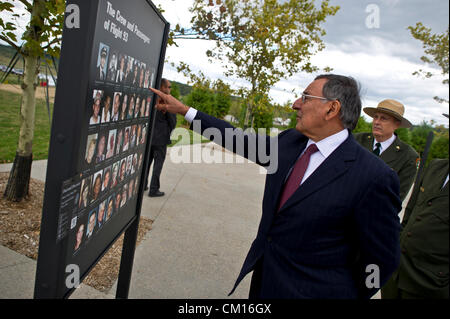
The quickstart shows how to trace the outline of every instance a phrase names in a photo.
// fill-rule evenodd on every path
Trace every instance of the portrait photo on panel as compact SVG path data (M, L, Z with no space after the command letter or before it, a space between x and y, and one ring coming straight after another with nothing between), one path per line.
M104 192L110 191L109 190L111 179L111 166L107 167L103 170L103 178L102 187L101 191Z
M112 100L110 95L105 94L104 96L103 103L103 108L101 114L102 114L101 121L102 123L106 123L110 122L111 116L111 112Z
M108 198L107 200L106 211L105 221L107 221L112 217L114 210L114 203L115 195L113 192Z
M92 182L91 193L91 203L99 199L101 193L102 183L102 178L103 170L101 170L94 174Z
M132 159L133 155L132 154L127 157L126 168L126 176L129 176L131 173Z
M107 148L106 157L107 160L115 155L115 149L116 137L117 129L114 129L109 131Z
M143 88L144 86L144 80L146 65L144 62L142 62L139 67L139 81L138 86L139 88Z
M119 54L118 63L118 69L116 75L115 82L119 84L124 84L126 72L126 61L127 57L125 54L121 53Z
M91 125L96 125L101 123L102 122L101 115L101 104L103 95L103 91L101 90L94 90L93 93L93 100L91 108L91 115L89 123Z
M119 182L123 182L126 177L126 158L123 158L120 163L119 174Z
M88 135L87 140L85 158L85 163L86 165L90 165L94 163L94 161L96 153L96 147L98 135L97 133L95 134Z
M137 118L139 117L139 115L141 104L141 99L140 95L136 95L135 106L134 116L132 117Z
M111 182L111 189L117 186L118 182L119 172L119 160L112 165Z
M123 94L122 100L121 103L120 114L119 119L122 121L126 119L127 117L128 99L128 94Z
M137 126L136 142L136 144L138 147L141 143L142 126L141 124L140 124L138 125Z
M148 65L145 70L144 79L144 88L148 89L150 85L150 68Z
M135 102L135 96L134 94L130 94L129 97L130 101L128 106L127 119L133 119L134 114Z
M118 188L116 194L115 193L114 207L114 211L116 215L119 211L121 202L122 194L122 187Z
M130 85L133 87L137 88L138 86L139 77L140 63L141 62L136 59L135 58L133 68L133 72L132 77L133 79Z
M128 56L127 62L127 66L125 78L125 84L129 86L131 86L131 85L133 81L133 75L134 61L134 57L130 56Z
M109 46L106 45L100 42L97 62L96 73L96 79L102 81L106 80L107 68L107 63L109 55Z
M108 81L115 82L116 78L118 63L118 53L116 50L112 50L110 54L108 69L107 78Z
M123 152L127 151L129 149L130 135L130 128L132 127L126 127L124 133L123 149L122 147Z
M97 216L97 226L99 230L103 225L106 211L106 201L107 201L106 199L100 203Z
M116 146L115 155L119 155L122 150L123 142L124 129L122 128L120 129L118 129L116 136Z
M105 160L106 154L106 141L107 137L106 134L108 133L101 133L98 135L98 139L96 151L96 159L95 163L97 163L97 164Z
M97 218L98 207L89 212L86 228L86 238L89 239L92 235L96 226Z
M131 170L131 174L134 174L136 171L137 169L138 157L136 152L133 156Z
M122 92L114 92L114 95L112 101L111 121L111 122L115 122L119 120L120 111L121 97Z
M89 177L83 178L81 183L80 192L79 204L78 206L80 210L85 208L88 207L89 203L89 195L90 191L91 183L92 176L87 176Z
M135 147L136 143L136 125L134 125L131 127L130 136L130 149Z
M144 96L141 101L141 105L139 115L140 118L145 117L146 103L146 99Z

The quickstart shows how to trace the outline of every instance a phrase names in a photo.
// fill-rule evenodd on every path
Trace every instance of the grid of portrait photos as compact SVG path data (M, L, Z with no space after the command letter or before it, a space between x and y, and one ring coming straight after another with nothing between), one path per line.
M71 231L76 233L76 238L73 250L74 255L91 241L114 217L135 204L138 190L146 143L150 113L152 92L147 89L154 84L155 76L155 68L149 66L144 62L120 52L103 43L99 43L97 67L93 81L94 87L89 93L89 97L86 106L90 115L84 153L83 170L77 216L72 219Z

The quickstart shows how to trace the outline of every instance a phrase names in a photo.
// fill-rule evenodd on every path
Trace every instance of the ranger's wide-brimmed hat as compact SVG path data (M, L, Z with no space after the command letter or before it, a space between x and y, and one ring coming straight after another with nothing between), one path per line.
M391 99L387 99L380 102L376 108L371 107L367 107L363 109L366 114L373 118L374 114L377 112L381 112L392 116L400 121L401 121L400 127L410 128L412 125L408 120L403 117L405 109L403 105L399 102L395 100Z

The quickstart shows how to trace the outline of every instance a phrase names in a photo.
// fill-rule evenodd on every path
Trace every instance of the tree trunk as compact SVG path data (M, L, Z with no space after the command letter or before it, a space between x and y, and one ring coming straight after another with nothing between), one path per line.
M21 201L24 197L28 195L32 161L32 145L34 134L36 100L35 95L40 64L39 60L40 52L35 48L36 44L40 44L40 39L45 22L43 13L46 9L46 1L42 0L34 0L31 12L30 23L26 31L28 39L20 53L24 56L24 69L23 82L21 83L22 93L22 98L19 123L20 127L18 145L15 159L4 195L8 200L15 201Z
M12 169L10 173L7 186L4 195L8 200L15 201L20 201L28 195L29 191L29 184L31 171L32 161L32 155L28 156L20 156L17 152Z
M20 201L28 194L32 160L32 144L34 135L35 113L35 102L36 80L38 72L38 57L34 56L25 56L25 65L24 76L22 84L22 100L20 112L20 128L18 145L14 162L8 181L4 196L11 201Z

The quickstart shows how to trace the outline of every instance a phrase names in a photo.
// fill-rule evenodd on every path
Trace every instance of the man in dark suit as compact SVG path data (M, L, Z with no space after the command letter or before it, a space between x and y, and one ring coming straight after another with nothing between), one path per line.
M150 151L150 156L148 170L150 170L150 166L154 161L153 169L148 196L151 197L157 197L164 196L164 192L160 192L160 177L167 151L167 145L171 143L170 136L172 131L176 126L177 119L175 114L173 114L163 111L156 110L155 115L155 121ZM163 78L161 81L161 91L170 96L171 88L171 82ZM148 190L148 175L145 182L145 190Z
M152 89L165 101L157 108L184 115L188 121L194 120L193 128L211 138L205 131L220 130L221 137L215 133L214 141L246 157L254 157L259 165L272 165L274 160L277 169L267 174L264 195L262 216L257 235L244 262L231 294L243 278L253 270L249 298L304 298L329 299L370 298L386 282L399 263L399 236L400 226L398 214L401 208L398 177L385 163L362 147L354 139L350 131L356 126L361 110L361 104L358 85L353 78L330 74L317 77L306 89L293 106L297 114L297 124L295 129L283 131L278 137L245 134L223 121L186 106L172 97ZM250 146L255 144L259 148L265 144L270 150L270 162L264 162L257 149ZM237 151L244 144L243 151ZM226 141L231 135L232 141ZM256 144L249 140L256 139Z
M400 197L402 201L405 199L414 181L420 161L419 155L412 147L405 143L395 134L395 130L401 127L410 128L411 124L404 116L404 107L400 102L390 99L381 101L376 108L369 107L362 109L366 114L373 118L372 127L372 133L361 133L355 134L355 139L364 147L378 156L390 167L397 173L400 183Z
M410 199L407 205L402 223L403 230L400 237L401 253L400 266L389 281L382 289L382 299L449 299L449 158L446 159L436 159L431 162L416 182ZM449 114L444 114L447 118Z

